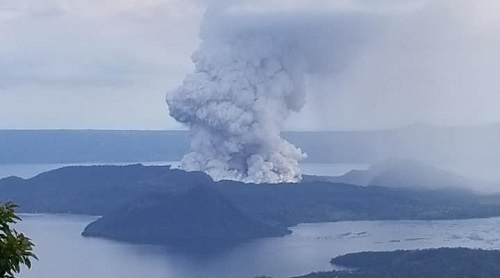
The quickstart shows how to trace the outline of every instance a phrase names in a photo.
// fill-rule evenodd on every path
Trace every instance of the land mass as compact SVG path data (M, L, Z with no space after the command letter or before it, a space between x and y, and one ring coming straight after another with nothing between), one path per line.
M226 238L231 241L286 234L288 227L301 223L328 222L348 220L387 220L418 219L422 220L459 219L500 216L500 197L496 195L478 195L468 191L451 189L423 190L377 186L361 186L317 180L312 180L297 184L247 184L231 181L214 182L203 173L193 172L189 173L161 166L145 166L139 165L111 166L67 167L44 173L30 179L24 179L13 177L0 180L0 201L13 200L21 206L23 212L47 213L64 213L102 215L101 219L88 227L84 235L103 237L133 242L150 243L166 243L184 239L188 234L190 238ZM219 228L220 224L233 234L224 234ZM199 187L205 188L206 197L200 192ZM203 224L203 228L192 226L197 223ZM245 228L253 233L244 234Z
M288 229L278 226L273 226L248 216L242 212L232 204L218 191L208 186L201 185L186 192L170 194L163 196L156 195L136 201L134 206L127 206L93 222L85 228L83 235L106 238L136 243L157 244L186 247L191 246L197 249L201 249L225 246L232 243L265 237L282 236L291 233Z
M305 181L325 181L358 185L365 186L380 186L396 188L402 188L418 190L437 190L444 189L467 190L478 190L488 188L499 188L498 184L469 178L463 176L450 170L446 170L414 160L408 159L389 159L376 164L365 170L352 170L347 173L340 176L305 176Z
M376 277L393 278L414 278L418 277L433 278L467 278L476 277L487 278L499 277L500 273L500 251L496 250L489 251L477 249L455 248L440 248L438 249L384 252L365 252L349 254L337 257L331 260L332 264L353 270L349 271L337 271L313 273L295 278L372 278Z

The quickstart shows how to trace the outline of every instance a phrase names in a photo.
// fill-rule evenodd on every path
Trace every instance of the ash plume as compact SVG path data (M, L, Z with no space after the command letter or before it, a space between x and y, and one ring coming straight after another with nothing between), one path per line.
M243 34L223 40L205 40L193 57L196 68L196 72L186 77L182 86L169 94L168 102L172 116L180 122L188 124L191 129L193 140L191 145L193 152L185 156L182 161L182 168L189 171L204 171L216 180L229 179L260 183L265 182L275 183L280 182L297 181L301 178L298 161L305 157L301 150L280 137L284 122L292 110L298 113L305 103L305 89L303 72L299 64L298 57L293 45L276 37L249 33Z
M306 76L309 72L330 70L342 63L342 57L348 57L348 52L335 53L336 44L332 42L332 33L354 39L351 30L343 30L341 25L333 21L330 14L309 13L298 16L294 13L270 14L253 13L249 15L227 7L221 10L208 10L201 32L202 42L199 48L192 56L195 67L194 72L186 76L181 86L167 94L167 102L173 118L189 127L192 137L191 152L182 159L181 168L188 171L204 171L215 180L225 179L256 183L298 182L301 178L299 162L307 156L297 147L281 138L280 134L289 115L302 109L306 98Z

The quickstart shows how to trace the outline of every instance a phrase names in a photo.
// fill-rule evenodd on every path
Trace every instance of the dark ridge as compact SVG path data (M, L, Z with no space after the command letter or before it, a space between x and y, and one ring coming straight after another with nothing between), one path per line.
M314 181L295 184L246 184L231 181L213 182L206 174L195 172L190 173L159 166L128 165L118 166L67 167L42 174L27 180L12 178L0 180L0 202L11 200L19 204L23 212L88 214L105 216L102 223L108 223L98 230L101 235L111 238L116 233L116 239L145 243L161 242L159 238L151 238L146 235L157 233L153 221L160 221L159 227L166 227L167 223L160 222L163 215L154 211L162 211L170 221L176 216L170 211L178 211L188 221L199 222L199 217L205 213L207 218L215 222L230 219L229 225L248 227L254 236L259 234L257 227L265 225L262 229L271 235L274 228L279 227L282 231L291 226L301 223L311 223L362 220L431 220L479 218L500 216L500 195L477 195L471 192L451 190L414 190L406 188L394 188L379 186L359 186L321 181ZM112 227L115 221L120 228L128 212L136 219L152 221L136 228L145 227L136 233L131 233L135 238L124 237L119 230ZM246 237L239 230L226 229L234 232L233 239L241 240ZM188 228L187 223L179 222L180 227ZM217 230L210 230L207 234L217 235ZM200 191L199 185L204 186L208 191ZM244 222L236 222L237 214ZM201 238L205 231L198 230ZM196 234L185 234L192 238Z
M295 278L372 278L376 277L391 278L470 278L474 277L489 278L495 278L500 276L500 251L496 250L489 250L458 248L441 248L437 249L402 251L403 250L388 252L365 252L349 254L334 258L331 262L336 265L352 269L351 271L337 271L313 273Z
M0 180L0 202L11 199L20 205L22 212L45 213L64 213L98 215L106 214L144 194L151 194L165 192L173 192L190 188L199 184L209 183L213 181L205 174L196 172L190 173L171 169L167 166L145 166L137 164L122 166L76 166L66 167L43 173L35 177L25 180L14 178Z
M285 228L272 226L247 216L228 201L215 189L206 185L196 187L186 192L166 195L149 196L135 202L133 206L128 206L107 215L85 227L84 236L100 237L136 243L170 245L182 247L189 246L203 248L236 243L253 239L266 237L282 236L291 233Z

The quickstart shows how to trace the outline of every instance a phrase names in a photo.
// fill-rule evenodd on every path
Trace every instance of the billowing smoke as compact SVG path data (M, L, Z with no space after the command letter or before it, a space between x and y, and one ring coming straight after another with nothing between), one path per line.
M216 180L229 179L260 183L265 182L275 183L280 182L298 181L300 177L299 161L305 157L301 150L280 137L284 122L292 111L300 112L305 100L304 71L296 48L290 41L276 37L249 32L222 39L206 39L192 57L196 68L195 73L188 75L182 85L167 96L171 114L178 121L189 125L193 136L192 147L193 152L185 156L182 161L182 168L189 171L204 171Z
M282 15L256 15L246 18L236 12L227 9L223 12L208 13L202 28L202 42L198 50L191 56L195 66L195 72L188 75L181 86L166 94L171 116L190 128L192 139L191 147L192 151L182 159L181 168L190 171L204 171L216 180L226 179L257 183L298 182L301 178L299 163L306 155L297 147L288 142L280 136L286 120L291 113L300 111L305 104L306 90L306 73L325 68L335 68L330 63L337 53L329 35L338 25L331 21L329 15L309 14L300 16ZM348 38L343 40L353 39L352 30L344 30ZM341 59L337 59L337 67ZM349 54L344 52L340 56Z

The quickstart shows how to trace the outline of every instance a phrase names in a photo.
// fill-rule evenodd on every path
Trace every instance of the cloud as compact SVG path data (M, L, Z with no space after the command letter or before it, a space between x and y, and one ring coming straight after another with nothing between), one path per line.
M500 114L494 105L500 100L500 81L496 76L500 66L500 54L496 50L500 45L500 21L498 1L490 0L469 1L465 0L405 1L380 0L376 1L312 0L268 1L216 1L217 6L211 11L215 20L209 20L212 25L219 25L222 34L239 32L244 29L296 37L296 41L305 49L310 65L308 104L303 112L293 116L289 124L290 129L357 129L394 127L420 122L444 124L474 124L500 122ZM205 28L211 32L217 32L218 28Z
M469 1L440 0L423 2L401 13L394 13L377 29L373 29L369 40L364 40L363 45L355 44L346 46L360 50L344 63L345 67L334 75L328 73L311 77L310 88L314 93L309 95L309 105L304 113L295 117L294 121L307 121L312 128L349 129L385 128L405 125L417 122L424 122L455 125L491 123L500 121L500 114L495 104L500 100L500 81L496 76L500 66L500 56L496 50L500 44L500 34L496 31L500 25L497 9L499 4L489 0Z
M94 87L121 85L146 79L146 75L158 75L160 70L173 70L177 67L186 68L189 50L181 51L187 46L196 44L195 35L182 35L186 30L178 31L175 25L180 19L184 25L189 16L197 17L195 6L178 1L100 1L100 5L91 5L93 1L50 1L44 0L32 5L22 1L0 7L3 22L0 34L2 41L0 48L0 69L3 73L2 78L3 88L23 84L40 84L44 86L77 86ZM179 44L166 40L175 37ZM196 22L189 28L196 29Z
M23 1L1 1L0 6L0 92L0 128L136 128L159 128L176 126L169 120L167 109L163 103L165 91L176 84L191 67L190 55L199 42L198 33L204 6L194 1L161 0L131 1L124 0L116 1L106 0L97 2L88 0L61 1L55 0Z
M198 35L203 13L208 4L226 6L234 16L223 23L235 27L269 28L272 32L283 32L285 24L296 24L296 36L302 36L303 42L316 41L309 49L310 56L320 53L313 61L308 83L310 93L304 110L289 121L290 129L353 129L380 128L422 122L459 124L500 121L500 113L495 104L500 100L498 72L500 67L499 2L495 0L372 0L256 0L252 1L182 0L104 0L97 3L91 0L17 0L0 1L0 127L72 127L157 128L174 126L163 103L164 93L178 84L186 73L192 70L190 56L199 44ZM304 26L311 25L329 22L330 26L321 33L312 33ZM36 114L21 113L28 110L27 103L39 94L45 96L28 108L37 110ZM140 100L122 107L123 103L114 99L117 94L127 99ZM108 103L107 107L92 111L92 103ZM113 118L103 124L96 115ZM44 118L44 113L52 113L60 117ZM324 16L308 17L308 13L318 15L321 10ZM11 119L14 109L19 117Z

